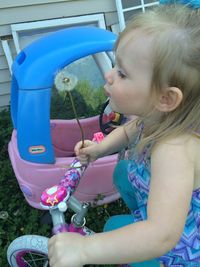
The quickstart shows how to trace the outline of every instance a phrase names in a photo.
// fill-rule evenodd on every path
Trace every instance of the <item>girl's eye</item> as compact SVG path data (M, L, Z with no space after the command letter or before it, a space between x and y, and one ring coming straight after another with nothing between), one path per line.
M117 73L119 77L123 79L127 77L126 76L121 70L117 70Z

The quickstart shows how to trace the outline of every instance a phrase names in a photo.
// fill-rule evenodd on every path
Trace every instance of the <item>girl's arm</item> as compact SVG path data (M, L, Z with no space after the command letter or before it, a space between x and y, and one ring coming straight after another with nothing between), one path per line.
M98 234L85 238L84 245L84 264L103 264L135 262L148 260L163 255L173 248L179 240L183 230L188 212L193 188L194 176L193 156L192 153L188 153L189 149L186 141L177 139L167 144L160 144L153 150L151 161L151 168L152 174L147 211L148 215L147 220L130 225L114 231Z
M147 220L126 226L116 230L84 237L77 234L67 233L57 235L50 239L49 246L50 267L79 267L88 264L108 264L136 262L143 261L162 256L173 248L179 240L183 231L190 204L193 189L194 175L194 157L192 151L190 154L186 140L181 140L177 139L166 144L157 145L152 152L151 163L151 179L150 190L147 209Z
M78 142L75 147L75 154L78 156L82 163L83 163L87 162L89 157L89 161L93 161L101 157L102 157L118 152L122 149L128 146L129 138L135 130L135 123L134 121L130 121L130 122L122 126L120 126L115 129L108 135L104 138L102 142L98 143L98 144L89 140L85 140L84 144L85 144L84 148L82 148L82 142Z
M115 129L108 135L104 138L102 142L98 144L101 148L101 152L100 157L101 157L112 154L118 152L122 149L127 147L129 140L129 136L131 135L131 131L133 132L135 128L135 123L134 121L130 121L130 122L122 126L120 126Z

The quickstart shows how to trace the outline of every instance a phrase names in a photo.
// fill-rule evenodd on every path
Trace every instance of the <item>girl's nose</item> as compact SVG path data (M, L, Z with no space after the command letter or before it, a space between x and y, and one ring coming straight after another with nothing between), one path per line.
M111 85L113 84L113 69L112 69L105 74L105 79L108 84Z

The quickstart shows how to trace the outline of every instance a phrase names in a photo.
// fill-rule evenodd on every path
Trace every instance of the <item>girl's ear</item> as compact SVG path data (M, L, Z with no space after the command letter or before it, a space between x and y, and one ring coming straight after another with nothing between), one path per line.
M175 87L168 87L167 89L166 87L160 95L157 102L156 107L159 111L164 112L169 112L174 110L179 106L182 101L183 97L182 91L179 88Z

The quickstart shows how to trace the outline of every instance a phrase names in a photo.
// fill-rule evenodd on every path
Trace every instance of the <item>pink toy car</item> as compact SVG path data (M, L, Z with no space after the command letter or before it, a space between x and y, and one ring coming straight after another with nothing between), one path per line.
M74 146L81 138L80 132L76 120L50 120L51 93L55 75L58 71L73 62L86 56L104 52L112 51L116 39L116 35L109 31L94 27L84 26L86 27L77 27L60 30L43 37L26 47L17 56L12 67L13 71L11 91L11 112L14 130L9 145L9 153L12 165L22 191L26 199L30 205L36 208L40 208L40 196L45 189L59 183L70 164L74 161ZM75 193L75 195L79 200L84 201L97 202L99 204L109 202L117 199L119 195L113 185L112 180L112 174L117 159L117 155L111 155L100 159L90 165L85 172ZM85 139L92 140L94 132L100 132L98 116L86 119L82 119L81 122L85 135ZM97 201L101 195L102 200Z
M14 129L9 146L9 153L13 168L21 189L28 203L32 206L40 209L40 196L45 189L54 185L59 184L66 171L66 168L74 161L74 146L80 139L80 134L76 120L52 120L51 125L52 141L56 158L55 164L47 164L33 163L22 159L19 154L17 147L17 133ZM74 195L76 197L80 200L100 204L111 202L119 198L119 195L113 185L112 180L112 175L117 158L116 154L99 159L95 162L90 164L86 170ZM99 131L98 120L98 116L87 119L82 119L81 123L85 133L86 139L92 139L94 133ZM68 137L66 140L66 131Z

